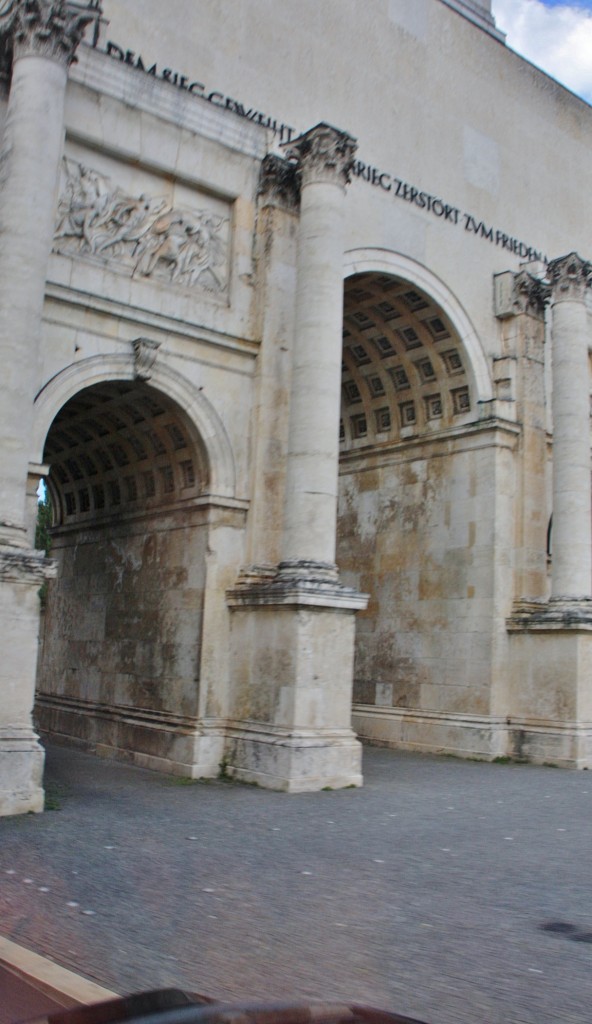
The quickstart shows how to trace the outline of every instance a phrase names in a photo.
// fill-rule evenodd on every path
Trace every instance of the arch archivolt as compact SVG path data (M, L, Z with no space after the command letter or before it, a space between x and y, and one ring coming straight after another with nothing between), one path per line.
M450 323L463 348L469 363L468 371L473 381L475 402L490 401L493 397L493 387L489 366L476 332L468 315L456 297L442 280L417 261L394 251L369 247L350 250L345 253L343 269L345 280L355 275L368 274L389 275L421 290L442 312Z
M208 477L208 493L221 497L234 497L236 486L235 462L229 438L219 415L205 395L178 372L157 360L151 370L149 384L150 388L162 394L177 404L194 428L204 450ZM121 381L135 382L136 378L134 355L112 354L89 357L62 370L47 383L36 396L34 407L32 450L32 461L42 462L46 439L54 420L66 403L84 390L93 386Z

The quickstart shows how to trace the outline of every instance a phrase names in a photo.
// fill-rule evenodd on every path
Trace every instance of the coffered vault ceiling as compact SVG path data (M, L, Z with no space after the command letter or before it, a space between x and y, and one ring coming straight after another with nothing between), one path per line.
M194 498L202 491L207 480L205 462L200 446L182 412L165 397L144 383L113 382L88 388L66 403L52 424L45 447L44 458L50 465L50 487L54 501L54 514L56 525L136 512L162 505L170 506Z
M343 449L403 440L426 432L437 431L464 423L474 418L472 397L465 356L458 336L442 311L425 294L407 283L385 275L366 273L347 279L344 294L341 443Z

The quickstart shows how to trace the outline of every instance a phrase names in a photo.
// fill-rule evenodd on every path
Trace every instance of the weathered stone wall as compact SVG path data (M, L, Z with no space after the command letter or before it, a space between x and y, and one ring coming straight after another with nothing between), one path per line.
M145 713L147 720L172 715L176 720L197 718L200 652L205 573L206 529L201 510L177 511L61 532L54 536L53 553L58 563L58 577L51 585L47 607L39 689L41 706L66 706L72 700L83 713L76 726L78 739L110 743L108 727L99 728L88 716L118 717L126 708ZM41 713L42 725L48 712Z
M343 464L341 475L338 560L345 580L371 596L367 611L358 614L354 690L354 703L384 707L421 709L456 714L488 715L490 704L494 582L493 574L495 506L490 493L493 488L495 448L459 442L451 443L426 442L421 448L405 446L385 457L366 458L365 464Z

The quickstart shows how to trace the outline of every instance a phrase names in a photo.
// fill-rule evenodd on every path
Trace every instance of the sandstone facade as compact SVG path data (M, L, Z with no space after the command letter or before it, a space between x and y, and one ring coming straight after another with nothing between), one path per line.
M0 103L0 346L2 353L0 544L0 814L43 808L40 732L142 765L196 778L220 773L291 791L362 784L361 738L384 744L487 758L514 756L580 768L592 760L590 398L590 229L587 172L592 136L591 108L507 48L486 1L372 0L363 11L355 0L175 0L165 15L158 0L105 0L78 7L59 0L4 0L0 7L4 91ZM36 490L45 479L54 513L51 560L34 550ZM48 596L41 617L38 590L46 579Z

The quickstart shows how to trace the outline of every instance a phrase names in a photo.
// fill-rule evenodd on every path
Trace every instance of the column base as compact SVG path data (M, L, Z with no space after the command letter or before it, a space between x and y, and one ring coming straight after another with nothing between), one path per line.
M251 607L312 606L353 611L366 610L369 596L341 584L338 578L338 570L336 564L304 560L282 561L277 568L256 566L247 567L241 570L235 586L227 591L227 603L230 608Z
M42 784L45 753L36 734L30 730L18 728L12 729L8 728L0 729L0 816L6 816L41 812L44 808L44 792Z
M223 773L229 777L266 788L292 793L297 793L362 786L362 746L350 729L331 735L318 732L284 735L270 728L255 724L251 727L248 722L229 727Z
M0 521L0 551L4 549L9 552L26 552L30 553L30 546L28 541L26 528L19 524L4 520Z
M552 598L548 601L517 601L510 615L506 621L507 628L510 633L526 632L531 633L539 632L574 631L592 632L592 598L575 598L566 596Z

